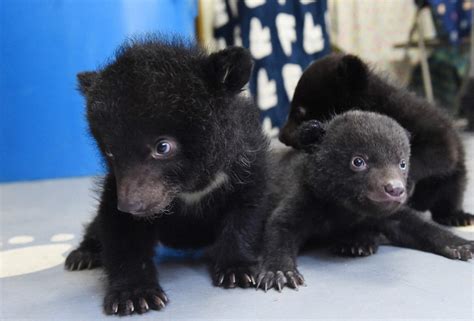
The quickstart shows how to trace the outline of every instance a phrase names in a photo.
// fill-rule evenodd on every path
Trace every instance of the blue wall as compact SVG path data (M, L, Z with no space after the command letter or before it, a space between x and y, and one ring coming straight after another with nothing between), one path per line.
M127 37L135 34L154 31L178 33L193 37L194 33L194 19L197 9L195 0L11 0L0 0L0 182L88 175L100 173L101 169L93 143L88 135L84 115L84 103L76 88L76 74L80 71L96 69L112 56L115 49Z

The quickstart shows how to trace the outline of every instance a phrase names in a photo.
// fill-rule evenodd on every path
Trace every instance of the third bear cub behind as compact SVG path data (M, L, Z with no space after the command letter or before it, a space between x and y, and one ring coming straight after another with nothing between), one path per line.
M303 151L289 150L277 155L273 161L274 168L271 189L271 196L275 209L266 225L264 259L256 286L265 289L274 287L280 290L286 285L295 289L305 282L296 267L296 257L301 246L310 239L330 244L337 254L355 256L365 256L375 253L382 235L393 244L435 253L453 259L469 260L474 250L474 242L465 240L443 229L436 224L423 219L419 212L407 207L405 203L412 189L407 183L409 168L410 150L409 133L393 119L373 112L349 111L324 124L314 120L302 124L297 130L296 136Z

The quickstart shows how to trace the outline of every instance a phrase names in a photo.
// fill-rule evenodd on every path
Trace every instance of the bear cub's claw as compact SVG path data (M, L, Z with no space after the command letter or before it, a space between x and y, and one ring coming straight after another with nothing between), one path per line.
M335 246L331 249L333 253L338 254L336 255L355 257L363 257L372 255L376 253L378 249L378 245L376 244L359 244L357 243L353 245L347 244L339 244Z
M72 251L67 257L65 263L65 269L72 271L78 271L88 269L93 269L97 267L101 266L101 259L99 253L89 251L78 248L78 249Z
M268 289L274 288L280 292L281 292L285 285L297 291L299 286L305 286L305 282L303 277L296 269L294 270L284 272L279 270L275 272L271 271L266 271L262 272L258 275L256 289L262 288L266 293Z
M158 287L159 288L145 288L126 290L114 290L109 292L104 299L104 312L109 315L118 315L122 316L126 315L130 315L134 313L142 314L151 310L162 310L168 302L168 298L162 289Z
M239 287L243 288L254 287L256 283L254 273L251 268L247 267L241 267L229 268L223 269L216 267L214 273L213 282L215 286L227 288L232 288Z
M378 249L380 242L380 236L378 233L370 232L364 232L353 235L351 235L341 239L335 244L331 247L331 251L336 255L353 257L364 257L372 255L376 253Z

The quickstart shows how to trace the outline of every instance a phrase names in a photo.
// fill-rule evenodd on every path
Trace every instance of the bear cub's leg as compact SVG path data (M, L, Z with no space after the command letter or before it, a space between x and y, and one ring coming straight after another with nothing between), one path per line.
M434 221L440 224L450 226L465 226L474 224L474 216L462 210L463 197L466 181L466 170L464 166L458 165L455 172L443 177L429 178L423 179L417 183L413 196L411 197L409 205L413 208L419 211L423 211L430 210Z
M466 180L466 170L464 166L458 166L457 171L450 176L445 178L440 187L438 194L438 200L431 209L432 216L433 220L440 224L451 226L465 226L474 224L474 215L467 213L462 210L462 206Z
M261 236L264 222L261 215L257 212L260 208L257 206L246 206L244 207L236 207L229 212L223 223L223 227L211 251L212 269L211 273L214 285L229 288L240 287L245 288L256 286L255 276L258 265L258 252L260 252Z
M400 246L437 254L452 259L466 261L472 259L474 252L474 241L467 240L462 238L434 223L423 219L420 213L406 207L397 213L394 217L390 219L383 225L384 233L391 243Z
M298 270L296 263L296 258L300 248L308 239L312 234L313 226L309 215L297 205L292 205L290 200L284 200L282 204L275 210L266 225L262 266L258 275L256 289L260 288L266 291L272 287L281 292L285 285L296 290L300 286L305 284L304 278Z
M109 220L104 219L104 225L103 232L114 220L115 228L103 234L103 262L108 281L106 293L103 305L106 314L128 315L136 312L141 314L150 310L159 310L165 307L168 299L160 285L157 278L158 274L153 258L155 253L156 237L148 222L137 221L130 214L120 213L112 213Z
M87 228L85 233L84 238L77 249L73 250L67 257L65 263L65 269L72 271L77 271L87 269L93 269L102 266L101 253L101 245L98 239L97 232L97 217Z

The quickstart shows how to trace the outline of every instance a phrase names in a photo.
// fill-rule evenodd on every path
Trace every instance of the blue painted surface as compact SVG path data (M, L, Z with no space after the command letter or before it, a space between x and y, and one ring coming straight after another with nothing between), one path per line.
M155 255L154 259L157 264L170 261L191 261L195 260L196 261L204 257L204 248L198 249L191 249L187 250L181 249L176 249L168 247L162 245L156 247L155 251Z
M98 174L102 171L93 142L88 135L84 115L84 103L76 88L76 74L81 71L94 69L104 64L126 37L148 32L176 33L194 37L194 19L197 9L196 0L118 0L114 1L100 0L0 0L0 182Z

